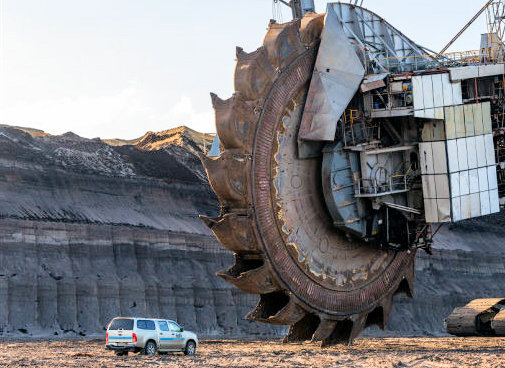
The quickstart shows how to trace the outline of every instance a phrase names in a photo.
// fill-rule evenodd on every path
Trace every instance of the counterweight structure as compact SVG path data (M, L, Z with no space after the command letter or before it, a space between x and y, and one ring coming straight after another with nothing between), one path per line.
M285 24L270 23L262 48L248 54L238 47L234 95L226 101L212 94L220 150L202 159L211 184L221 203L221 215L216 218L203 218L224 246L235 252L235 264L218 275L244 291L261 295L257 307L247 317L252 320L291 326L286 341L321 340L323 345L350 343L368 325L377 325L384 328L390 315L393 295L399 292L413 294L414 260L417 248L430 249L433 238L432 226L497 213L505 193L504 66L501 40L475 51L438 55L420 46L375 13L353 4L329 3L325 14L308 13L304 17Z

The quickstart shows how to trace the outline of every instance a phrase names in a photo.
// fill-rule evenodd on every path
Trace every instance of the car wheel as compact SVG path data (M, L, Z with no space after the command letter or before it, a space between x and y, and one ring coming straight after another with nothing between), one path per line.
M190 356L195 355L196 351L196 343L192 341L189 341L186 345L184 352L185 355Z
M115 354L117 356L123 356L124 354L124 352L122 351L116 351Z
M157 349L156 344L152 341L148 341L145 346L144 350L144 354L150 356L154 356L156 353Z

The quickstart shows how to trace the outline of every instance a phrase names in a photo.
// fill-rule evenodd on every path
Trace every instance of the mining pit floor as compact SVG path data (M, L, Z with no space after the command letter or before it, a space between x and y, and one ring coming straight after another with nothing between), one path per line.
M202 340L195 357L187 357L178 353L152 357L142 356L130 353L128 357L116 357L113 352L104 350L104 341L87 339L58 341L0 339L0 367L101 367L230 367L250 368L271 367L396 367L456 367L460 368L473 367L505 367L505 339L477 337L467 338L444 337L440 338L359 338L352 347L338 346L323 349L317 344L308 343L296 344L283 344L278 341L208 340Z

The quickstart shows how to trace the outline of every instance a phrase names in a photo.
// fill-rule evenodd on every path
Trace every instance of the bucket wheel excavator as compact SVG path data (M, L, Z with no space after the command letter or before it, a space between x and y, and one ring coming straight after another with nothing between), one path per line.
M414 259L418 248L429 250L432 239L431 225L469 218L452 200L448 165L452 157L436 156L435 150L450 144L449 119L454 123L455 107L472 103L473 110L491 116L489 103L462 100L461 93L463 78L457 79L438 67L445 59L418 45L373 12L352 4L332 3L324 15L308 12L301 18L282 24L271 21L261 47L250 53L236 48L235 93L227 100L211 95L216 117L217 141L210 156L201 157L211 185L221 204L220 216L216 218L201 217L224 246L235 253L235 265L217 274L241 290L259 295L259 303L245 318L265 323L291 326L284 342L321 341L323 346L341 343L350 344L367 326L374 325L384 329L390 316L394 295L401 292L413 297ZM495 200L489 199L478 215L496 212ZM433 99L438 92L450 97L440 103ZM438 161L448 163L443 168L434 168ZM493 157L485 167L497 167ZM431 186L439 185L439 198ZM443 90L433 92L434 86Z

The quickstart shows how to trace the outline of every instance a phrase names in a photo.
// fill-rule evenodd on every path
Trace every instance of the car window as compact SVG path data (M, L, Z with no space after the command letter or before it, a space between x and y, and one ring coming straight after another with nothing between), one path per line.
M168 325L166 321L158 321L158 325L161 331L169 331L169 329Z
M151 330L155 330L155 326L154 321L150 320L137 320L137 327L138 329Z
M171 331L176 332L181 332L182 330L182 329L179 325L174 322L168 322L169 327Z
M119 329L126 330L133 330L133 319L115 319L113 320L112 320L109 326L110 331L111 330L121 330Z

